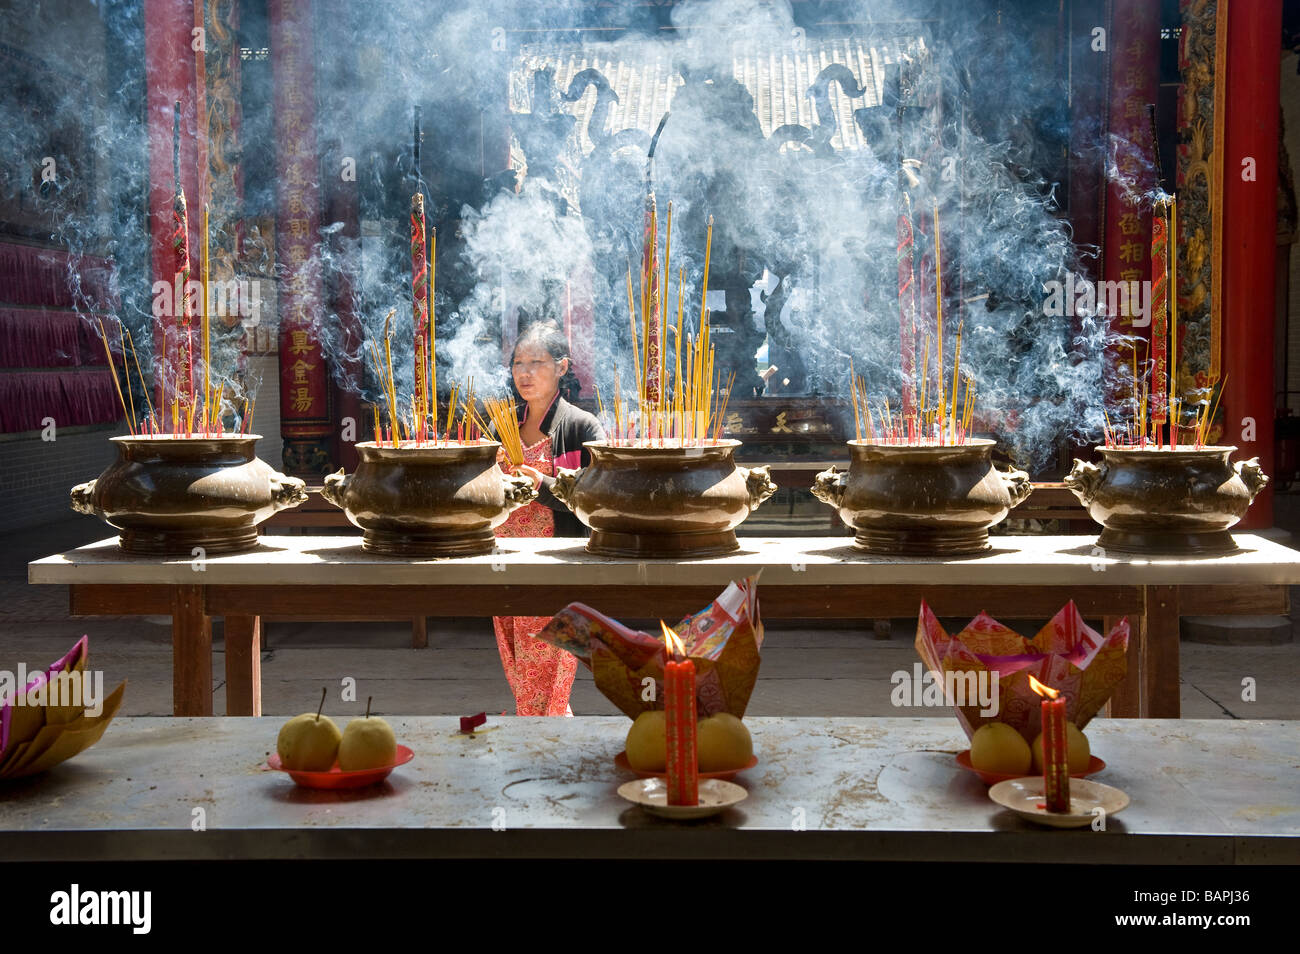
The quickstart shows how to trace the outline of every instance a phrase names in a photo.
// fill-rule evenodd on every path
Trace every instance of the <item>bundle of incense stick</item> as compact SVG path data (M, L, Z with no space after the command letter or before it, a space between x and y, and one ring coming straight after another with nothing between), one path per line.
M1185 409L1177 384L1178 343L1177 285L1178 227L1176 198L1160 191L1153 205L1151 252L1152 269L1151 332L1148 361L1139 364L1137 342L1133 343L1129 420L1111 420L1108 410L1103 409L1103 432L1105 446L1161 449L1200 448L1205 444L1226 380L1211 382L1209 390L1219 389L1212 403L1209 394L1196 408L1194 421L1188 426L1182 423ZM1190 426L1194 438L1190 445L1180 444L1180 432Z
M1218 396L1200 402L1195 414L1192 445L1179 445L1185 408L1178 387L1178 220L1176 196L1165 193L1155 126L1155 106L1149 103L1148 112L1151 128L1151 144L1158 189L1153 203L1150 252L1151 264L1151 324L1148 360L1139 366L1136 340L1133 345L1131 410L1129 420L1112 421L1108 411L1103 407L1103 430L1105 446L1162 449L1199 448L1205 445L1226 380L1210 382L1210 393L1218 386Z
M121 407L132 435L175 435L210 437L224 433L222 410L226 381L213 381L211 341L210 225L208 203L204 204L202 219L201 303L200 323L202 375L201 391L196 394L193 370L193 335L192 322L195 303L186 288L190 275L184 189L177 183L173 206L174 222L173 246L184 295L181 319L183 361L182 374L163 375L163 407L170 408L170 414L155 413L133 338L123 323L119 321L119 351L122 361L122 374L126 381L125 390L119 380L112 348L102 321L96 320ZM130 374L132 363L146 403L146 417L137 420ZM246 412L240 431L244 431L248 416Z
M673 364L668 365L667 348L659 346L666 340L669 280L671 273L671 231L666 232L662 276L657 273L658 253L643 254L639 309L636 304L631 267L626 276L634 377L634 405L623 402L617 369L613 405L613 443L646 446L696 446L720 440L735 374L729 375L724 385L716 369L707 305L707 293L714 219L708 221L700 314L697 331L687 339L685 324L685 272L678 270L676 333ZM647 240L657 240L656 213L652 210ZM605 411L604 401L596 392L602 415ZM672 218L672 202L668 205L668 223ZM658 291L664 291L661 308Z
M375 442L380 445L424 447L479 441L486 427L475 411L473 377L469 379L467 396L461 401L459 386L453 384L449 391L444 430L438 431L439 413L436 390L429 389L429 402L423 410L431 417L432 427L418 437L416 422L420 420L421 410L412 392L409 419L405 417L399 400L391 353L391 325L396 309L390 309L386 317L382 351L374 339L368 342L368 349L376 379L382 391L381 400L372 403ZM387 428L382 427L380 403L387 407ZM460 407L459 424L456 419L458 403Z
M850 356L850 387L857 440L895 444L938 445L965 444L970 434L975 404L975 385L971 378L960 373L964 321L959 321L955 341L951 382L946 381L945 367L942 258L939 210L936 202L933 209L935 280L935 391L931 392L931 336L927 332L918 376L916 365L915 281L910 203L898 219L898 291L899 297L902 387L900 406L896 413L887 398L872 411L865 379L857 376Z
M118 350L121 357L125 389L120 381L112 347L101 319L96 321L122 410L133 436L213 437L225 434L222 413L228 380L219 380L213 370L211 309L212 305L210 222L209 202L203 203L199 292L190 289L192 275L186 193L180 181L180 101L174 103L173 128L173 170L174 180L170 258L178 284L179 310L174 317L179 341L173 346L169 337L163 356L158 408L154 407L133 338L120 320ZM145 400L147 410L143 420L137 417L131 381L132 364ZM245 394L239 433L247 433L254 403ZM200 354L196 356L194 320L197 316ZM201 380L196 381L195 360L202 362Z
M513 397L508 399L490 398L483 401L498 440L502 446L511 465L518 466L524 463L524 452L518 416L518 409Z
M937 403L931 404L933 397L929 389L930 339L927 334L923 351L919 393L913 392L915 403L910 412L906 408L906 395L902 408L895 411L886 397L872 411L865 379L855 374L852 356L849 360L851 395L857 440L893 444L936 445L964 445L970 436L975 406L976 385L969 375L961 375L961 347L964 323L959 323L955 344L951 390L947 400L941 396Z

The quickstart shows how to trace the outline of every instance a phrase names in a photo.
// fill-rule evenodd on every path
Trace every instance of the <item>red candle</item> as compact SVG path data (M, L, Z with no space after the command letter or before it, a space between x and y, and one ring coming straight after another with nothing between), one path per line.
M1068 747L1066 729L1066 699L1056 690L1050 689L1030 676L1030 684L1040 696L1044 696L1041 706L1044 788L1047 811L1063 813L1068 812L1070 807L1070 779L1068 765Z
M673 630L661 622L669 659L665 667L665 720L666 726L668 805L698 806L698 776L695 698L696 694L694 662L684 658L684 646Z

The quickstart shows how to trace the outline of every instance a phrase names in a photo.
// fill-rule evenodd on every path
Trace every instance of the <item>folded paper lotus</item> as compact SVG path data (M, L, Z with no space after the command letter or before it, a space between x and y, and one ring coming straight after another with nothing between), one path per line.
M984 723L999 722L1013 726L1029 743L1041 732L1041 699L1028 684L1030 675L1067 698L1067 719L1082 729L1103 706L1127 673L1126 656L1129 634L1127 616L1118 622L1104 639L1085 624L1072 600L1030 640L1023 637L982 612L956 635L949 638L924 600L920 609L915 646L925 664L944 687L950 685L946 673L954 673L953 687L970 687L969 676L959 680L956 675L974 673L977 683L981 672L997 673L998 712L991 716L981 715L981 705L968 690L965 700L949 699L968 738Z
M23 777L41 772L69 759L97 742L120 707L125 687L125 681L106 697L98 714L87 714L82 690L89 645L84 635L66 655L47 670L38 672L29 680L18 695L12 698L0 698L0 780Z
M696 668L697 712L702 717L723 712L742 718L757 678L763 634L758 605L756 576L732 583L706 609L684 619L674 627ZM663 708L666 649L662 638L631 629L585 605L572 602L555 616L536 637L572 653L592 671L595 685L620 711L634 719L644 711ZM654 679L654 693L648 693L646 679Z

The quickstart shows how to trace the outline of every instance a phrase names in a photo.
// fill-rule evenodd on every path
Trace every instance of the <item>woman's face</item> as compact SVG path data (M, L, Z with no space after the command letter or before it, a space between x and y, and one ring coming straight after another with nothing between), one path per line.
M560 380L568 369L568 358L557 360L543 349L535 346L524 345L516 348L511 371L516 388L526 402L547 400L558 392Z

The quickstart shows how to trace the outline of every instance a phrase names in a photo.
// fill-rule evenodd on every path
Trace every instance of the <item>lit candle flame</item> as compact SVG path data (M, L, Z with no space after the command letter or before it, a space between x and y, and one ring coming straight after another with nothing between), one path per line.
M1041 696L1053 699L1057 698L1060 694L1059 690L1052 689L1039 681L1031 675L1028 676L1030 686L1034 692Z
M672 628L668 627L661 619L661 626L666 646L670 654L674 659L678 659L686 654L684 644Z

